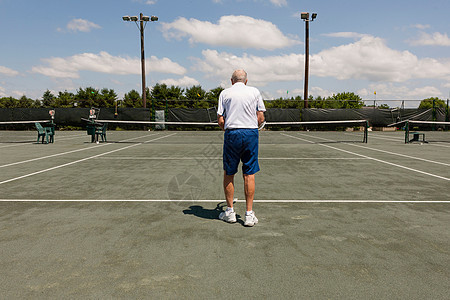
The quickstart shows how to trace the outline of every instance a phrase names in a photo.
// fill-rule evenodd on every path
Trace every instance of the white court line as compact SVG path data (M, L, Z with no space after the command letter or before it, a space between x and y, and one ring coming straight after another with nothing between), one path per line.
M102 157L99 159L114 160L222 160L224 157L208 157L204 156L198 157L123 157L117 156L113 157ZM367 158L358 157L342 158L330 158L316 157L318 158L312 157L305 158L285 157L258 157L259 160L363 160Z
M419 160L432 163L438 164L446 166L450 166L450 164L446 163L439 162L412 156L402 154L388 151L359 145L347 143L343 143L345 144L370 150L381 152L393 155L395 155L412 159ZM324 140L331 141L331 140L319 137L312 137ZM298 133L301 135L303 134Z
M181 203L185 202L190 203L208 203L227 202L223 199L210 199L188 200L155 199L81 199L66 200L44 199L0 199L0 202L142 202L165 203ZM450 200L419 200L415 201L411 200L319 200L297 199L284 199L256 200L255 198L254 203L403 203L414 204L437 203L450 204ZM245 200L235 200L235 202L240 202L245 203Z
M404 137L402 138L387 137L383 136L383 138L381 135L377 135L372 133L370 135L371 140L372 138L379 139L393 141L399 142L403 141L404 143Z
M173 134L168 135L152 139L152 140L147 141L136 144L130 145L125 147L110 151L100 154L89 157L64 164L50 168L35 172L25 175L6 180L0 182L0 185L3 184L21 179L29 177L35 175L50 171L82 162L109 154L113 153L130 148L157 140L175 135L177 133L173 133Z
M87 148L85 148L69 151L46 156L17 162L4 165L0 165L0 168L7 167L8 167L21 164L40 160L55 157L69 154L82 151L94 149L104 146L110 145L114 145L111 143L104 143L106 144L98 145L94 144L94 146L91 146ZM130 141L136 139L144 137L153 136L151 135L146 135L144 136L136 137L121 141L122 142Z
M39 144L41 143L34 142L28 141L30 142L19 142L15 144L9 145L0 146L0 148L5 148L19 146L30 145L35 144ZM82 137L86 136L84 133L83 135L67 136L65 136L57 138L57 140L68 140ZM28 138L30 138L30 136L25 136ZM57 135L54 137L58 137ZM0 144L4 144L2 143L0 143ZM56 141L56 138L55 139Z
M448 163L444 163L430 160L417 157L415 157L398 153L388 151L372 148L359 145L351 145L353 146L362 148L370 150L376 151L399 156L413 159L438 164L446 166L450 166L450 164Z
M438 146L441 147L450 148L450 145L446 144L445 144L442 142L431 142L426 145Z
M346 150L341 149L331 146L324 144L318 144L325 147L326 147L343 152L366 158L372 160L386 164L411 171L441 179L448 181L450 181L450 178L448 178L430 173L411 168L397 164L382 160L371 157L353 152ZM292 138L297 139L311 143L315 143L314 142L302 138L289 135L283 133L281 134Z

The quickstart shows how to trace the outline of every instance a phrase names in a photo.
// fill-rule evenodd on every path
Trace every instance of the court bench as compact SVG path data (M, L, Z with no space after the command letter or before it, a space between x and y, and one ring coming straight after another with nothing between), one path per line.
M44 137L45 139L47 144L49 143L53 143L54 141L55 130L54 129L54 124L48 124L50 125L43 127L40 123L36 122L35 125L38 132L37 142L38 144L40 139L42 136L42 143L44 143Z
M412 139L409 138L409 136L408 137L408 143L415 142L420 142L420 137L422 137L422 142L424 143L428 143L425 139L425 133L415 132L408 132L408 135L410 135L412 135Z
M86 126L87 131L87 135L91 135L91 142L98 142L100 136L102 141L106 142L107 141L106 139L107 123L103 124L97 123L91 123Z

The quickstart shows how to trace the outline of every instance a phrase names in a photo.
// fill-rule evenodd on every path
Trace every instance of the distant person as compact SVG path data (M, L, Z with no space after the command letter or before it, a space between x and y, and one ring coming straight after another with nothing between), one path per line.
M233 207L234 189L234 176L237 172L240 161L242 161L242 169L244 180L244 188L246 200L246 211L244 223L245 226L253 226L259 222L253 211L253 204L255 189L255 174L260 170L258 162L258 147L259 135L258 128L264 121L264 111L266 111L262 97L257 88L247 86L247 73L243 70L237 70L233 72L231 79L232 86L222 91L219 97L218 110L218 124L225 132L224 136L223 157L224 178L223 183L225 195L227 203L227 209L219 215L219 219L231 223L236 222L236 214Z

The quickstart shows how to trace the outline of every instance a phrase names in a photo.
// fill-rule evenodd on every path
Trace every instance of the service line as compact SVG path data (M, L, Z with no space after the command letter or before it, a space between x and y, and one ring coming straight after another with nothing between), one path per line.
M364 155L350 151L324 144L319 144L319 145L330 148L336 150L354 155L372 160L382 163L401 168L411 171L441 179L448 181L450 181L450 178L448 178L430 173L422 171L408 167L393 163L379 159L378 159ZM312 141L308 140L298 137L282 133L282 135L296 139L304 141L311 143L315 143Z
M0 185L21 179L36 175L57 169L72 165L92 159L120 151L134 147L161 139L175 135L177 133L172 134L152 139L151 140L135 144L124 147L110 151L100 154L92 156L78 160L64 164L50 168L42 170L21 176L6 180L0 182Z

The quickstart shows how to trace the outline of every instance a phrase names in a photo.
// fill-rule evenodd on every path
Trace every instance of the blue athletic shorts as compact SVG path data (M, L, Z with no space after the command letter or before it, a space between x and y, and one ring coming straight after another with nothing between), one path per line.
M260 170L258 162L258 146L259 134L258 129L232 129L230 130L226 130L224 136L223 159L223 167L227 175L233 175L237 173L240 160L243 163L242 168L243 174L250 175L254 174Z

